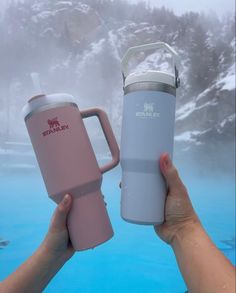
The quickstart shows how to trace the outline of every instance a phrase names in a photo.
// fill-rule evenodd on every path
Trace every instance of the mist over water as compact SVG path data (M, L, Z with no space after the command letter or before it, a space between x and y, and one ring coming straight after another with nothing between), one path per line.
M0 281L10 274L33 253L45 236L55 205L49 198L31 145L21 112L23 106L29 98L42 92L46 94L63 92L73 95L80 108L99 107L106 110L119 144L121 130L123 95L123 85L121 71L121 59L129 47L159 41L163 41L174 47L182 59L181 84L177 98L174 156L173 160L188 191L194 207L210 237L231 262L235 263L235 15L229 14L220 18L214 13L202 13L188 12L180 15L163 7L151 9L146 3L131 4L127 1L94 0L76 1L25 0L11 2L5 12L0 11L0 191L1 198L0 213ZM104 175L102 189L115 233L114 239L95 249L76 254L63 268L46 288L45 292L120 292L140 292L144 287L146 292L186 292L186 287L177 266L174 255L168 246L156 237L152 227L132 225L123 221L120 216L120 190L121 170L120 166ZM173 72L169 56L161 52L150 52L150 54L138 54L131 64L130 72L152 69ZM93 118L84 121L98 161L100 166L111 159L110 153L98 120ZM32 73L35 80L33 84Z
M29 140L21 113L21 108L29 98L39 93L32 81L32 73L38 73L43 93L65 92L73 95L81 108L99 106L106 110L119 142L120 138L123 96L120 61L128 47L149 42L164 41L173 46L179 53L182 60L181 85L177 98L176 135L174 159L176 163L184 172L202 176L217 174L221 176L233 176L234 172L235 90L235 82L231 82L235 76L234 63L235 53L234 16L220 19L213 13L207 15L190 12L179 16L165 8L150 9L146 4L138 3L133 5L123 1L45 1L30 0L11 3L0 20L0 95L0 122L2 126L0 130L0 167L8 164L27 165L35 164L31 148ZM95 118L85 122L96 152L100 158L110 156L100 127ZM159 69L169 71L168 58L158 52L150 52L150 55L142 54L136 60L140 69Z

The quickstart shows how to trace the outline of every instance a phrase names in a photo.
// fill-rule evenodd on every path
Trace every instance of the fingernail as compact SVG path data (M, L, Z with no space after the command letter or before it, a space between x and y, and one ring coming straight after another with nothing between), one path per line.
M66 194L63 199L63 205L67 206L66 205L68 204L70 196L68 195L70 194Z
M172 163L170 159L168 154L165 154L164 159L163 157L163 161L165 169L169 169L171 167Z

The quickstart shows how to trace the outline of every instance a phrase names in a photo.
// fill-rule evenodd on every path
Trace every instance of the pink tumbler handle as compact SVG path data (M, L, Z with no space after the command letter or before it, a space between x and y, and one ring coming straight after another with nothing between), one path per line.
M82 118L87 118L93 116L97 116L99 120L104 134L106 139L112 156L112 160L108 163L101 167L100 166L101 173L105 173L113 168L118 165L119 161L120 153L119 148L117 143L112 129L106 113L102 110L98 108L93 108L81 111L80 111Z

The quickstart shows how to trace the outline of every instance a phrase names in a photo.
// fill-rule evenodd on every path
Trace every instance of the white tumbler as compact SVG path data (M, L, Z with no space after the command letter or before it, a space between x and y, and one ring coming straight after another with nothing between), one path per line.
M139 224L157 225L163 223L164 219L164 208L167 191L167 188L163 177L160 171L158 161L162 152L168 152L171 158L173 154L176 95L176 91L180 83L178 71L179 65L179 58L176 52L168 44L162 42L129 48L122 61L122 67L124 82L124 95L121 146L122 185L121 204L121 215L123 219L129 222ZM142 52L151 49L164 49L172 55L174 74L158 71L149 70L144 72L128 74L128 67L129 61L133 54L138 52Z

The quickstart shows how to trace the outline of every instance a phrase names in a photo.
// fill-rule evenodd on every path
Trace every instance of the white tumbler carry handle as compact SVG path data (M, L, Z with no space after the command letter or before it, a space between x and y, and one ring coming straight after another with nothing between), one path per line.
M125 55L124 56L121 63L122 69L123 79L125 80L128 74L129 68L129 62L131 58L134 54L148 50L163 49L164 49L170 53L171 53L173 60L173 65L175 70L176 86L178 89L180 82L179 77L179 73L178 69L180 66L180 60L179 56L175 50L167 44L163 42L157 42L155 43L147 44L133 47L129 48Z

